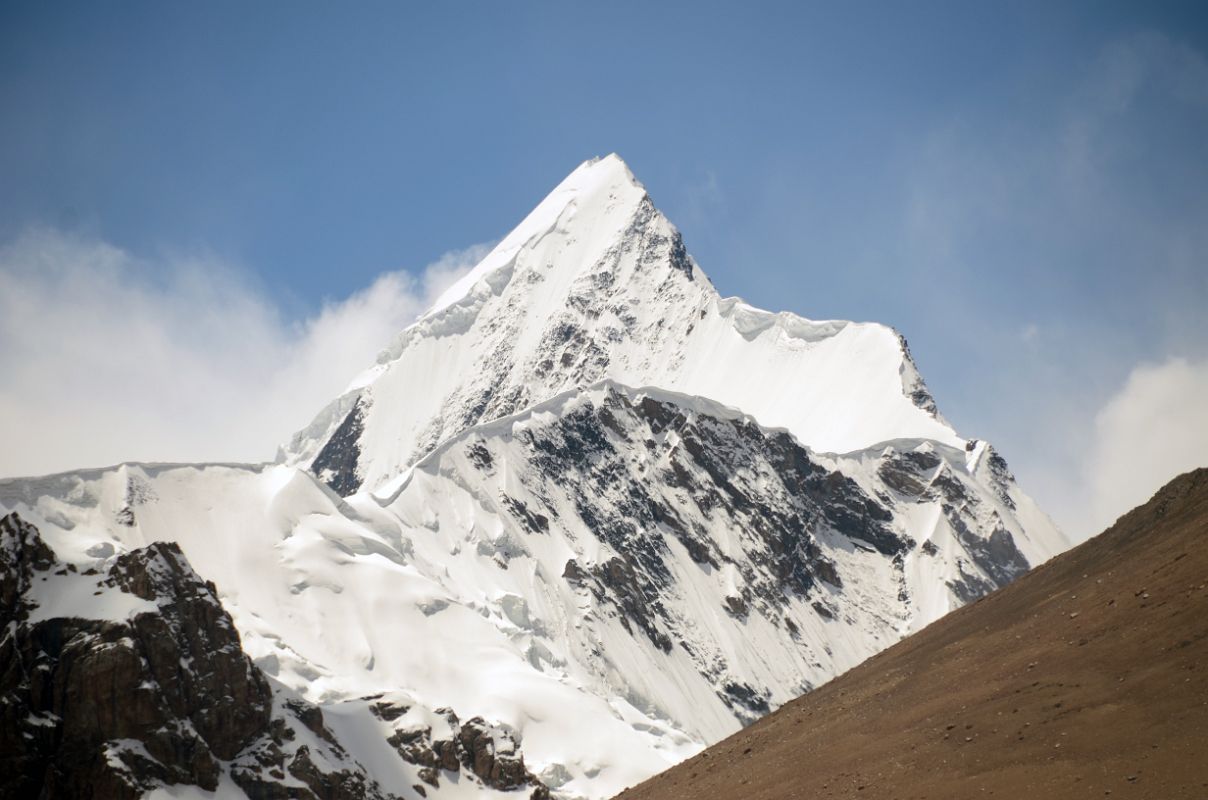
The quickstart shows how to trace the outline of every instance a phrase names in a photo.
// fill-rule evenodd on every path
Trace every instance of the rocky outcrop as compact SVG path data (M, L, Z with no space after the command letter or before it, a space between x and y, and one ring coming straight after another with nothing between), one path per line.
M442 772L467 776L486 787L502 791L526 790L531 800L549 800L549 789L525 767L523 755L512 733L503 726L489 723L481 717L474 717L462 723L451 709L439 709L434 712L439 718L441 732L434 732L434 725L414 724L407 717L412 707L387 700L370 698L377 701L370 708L376 717L393 725L396 731L387 739L404 760L420 767L419 777L428 788L439 789ZM417 783L415 790L426 797L428 789Z
M35 572L45 572L55 564L54 554L41 539L36 529L14 514L9 514L0 520L0 620L17 622L25 619L29 615L25 596L31 586Z
M311 464L311 470L340 495L350 495L360 487L360 480L357 469L360 452L359 439L363 432L364 422L364 404L359 398L351 410L338 426Z
M323 726L321 709L301 703L274 711L274 690L242 650L237 630L218 600L215 586L196 575L176 544L156 543L113 558L104 574L60 563L34 527L11 513L0 521L0 610L5 633L0 644L0 798L134 798L159 785L186 784L210 791L218 788L223 761L237 761L231 775L250 797L337 800L385 797L360 768L319 769L305 745L290 748L297 727L306 726L326 740L338 756L342 751ZM47 584L77 593L90 589L98 610L116 597L128 613L114 620L40 614L34 584L61 579L75 585ZM283 781L286 772L295 779L289 787Z
M2 523L5 547L16 559L4 562L2 579L8 626L0 650L0 687L3 691L3 794L7 796L84 796L135 797L154 785L184 783L212 790L218 786L219 760L234 758L268 723L273 697L267 682L241 651L238 634L218 601L214 587L196 576L175 544L156 544L115 558L106 576L97 581L94 595L104 595L108 586L151 602L151 609L120 620L58 617L27 623L35 603L28 595L32 576L38 571L68 573L31 526L11 514ZM13 603L13 588L25 589Z
M138 614L129 621L147 669L139 678L156 683L158 696L175 718L188 720L216 757L226 760L234 757L267 723L273 698L266 679L242 652L239 637L231 619L218 601L216 587L195 574L176 544L156 543L115 558L106 582L138 597L158 604L158 613Z
M925 446L921 449L899 451L888 447L882 455L877 473L886 486L896 492L903 503L938 502L944 517L967 556L968 563L959 564L960 578L949 583L954 594L965 602L970 602L994 589L1008 584L1026 572L1030 565L1005 527L1001 516L959 479L948 464ZM1003 458L986 444L983 459L989 478L987 485L1006 510L1014 511L1016 506L1008 490L1014 481ZM978 445L973 441L970 451Z
M326 726L322 709L293 697L279 706L266 732L245 749L230 770L231 778L251 800L391 800L395 796L385 793L355 762Z

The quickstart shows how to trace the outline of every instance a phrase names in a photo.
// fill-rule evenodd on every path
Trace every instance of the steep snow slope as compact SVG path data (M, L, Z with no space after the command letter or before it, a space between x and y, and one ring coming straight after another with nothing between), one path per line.
M475 426L437 447L386 493L340 498L303 471L284 466L133 466L0 484L0 503L34 522L58 554L83 566L153 541L176 541L200 573L214 580L249 653L272 678L326 707L333 732L384 788L406 794L419 772L381 742L392 734L364 697L381 693L438 729L444 707L463 719L482 717L514 735L532 772L565 796L603 797L658 771L860 661L958 604L1002 583L1064 545L1052 527L1023 527L1017 512L1027 501L984 448L971 450L906 440L849 456L812 455L786 431L763 428L742 412L704 399L606 382L558 396L517 415Z
M960 448L965 443L938 415L900 336L880 324L807 320L788 313L772 314L719 295L687 253L680 236L616 155L581 165L478 265L380 355L376 366L355 380L351 389L321 413L281 454L285 463L307 465L342 494L381 487L445 439L478 422L511 414L564 390L608 377L628 385L655 385L737 406L769 425L784 427L815 450L845 452L902 437L924 438Z

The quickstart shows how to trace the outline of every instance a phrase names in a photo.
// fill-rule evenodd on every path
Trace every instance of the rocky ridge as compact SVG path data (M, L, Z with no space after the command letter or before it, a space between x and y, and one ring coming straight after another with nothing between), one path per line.
M236 786L251 798L313 800L392 799L326 728L323 710L279 686L274 687L241 649L239 635L212 585L195 574L176 543L157 543L113 557L98 570L59 561L34 527L14 513L0 519L0 610L7 621L0 656L0 798L77 797L137 798L158 787L181 785L213 791ZM483 785L508 790L527 787L538 800L549 793L525 768L514 742L495 756L494 729L478 717L461 728L454 753L459 764L436 763L427 779L435 783L442 768L456 772L463 760ZM49 615L42 607L48 595L38 585L47 583L80 597L86 592L92 606L125 606L130 613L122 620Z
M463 772L474 775L486 786L504 791L528 789L530 800L549 800L549 789L526 768L523 756L512 732L505 727L489 723L481 717L475 717L462 723L453 709L446 708L436 709L437 725L415 720L411 714L412 706L379 695L365 698L372 702L370 708L375 717L390 724L392 732L388 740L403 760L420 768L417 774L422 782L433 789L440 789L442 773L457 775ZM428 796L425 787L417 784L414 789L423 797Z

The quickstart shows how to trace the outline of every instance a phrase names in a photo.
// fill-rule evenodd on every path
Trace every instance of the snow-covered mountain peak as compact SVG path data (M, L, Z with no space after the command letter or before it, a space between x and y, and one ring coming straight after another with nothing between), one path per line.
M721 298L689 254L681 237L619 157L612 155L582 164L556 188L466 276L442 295L430 311L396 337L373 366L281 451L284 463L308 467L341 494L384 486L450 436L480 422L505 416L566 390L609 378L628 385L655 385L740 408L766 424L785 428L816 451L847 452L899 437L930 438L958 448L965 444L938 414L899 334L879 324L808 320L794 314L765 312L734 298Z
M570 227L575 218L587 218L590 231L577 228L576 235L594 235L600 240L617 234L616 223L624 221L647 196L646 191L619 156L611 154L602 158L594 158L581 164L556 187L472 270L442 293L423 317L429 318L466 299L478 284L513 261L520 250L535 237L545 235L557 226ZM578 265L563 261L562 266L573 268Z

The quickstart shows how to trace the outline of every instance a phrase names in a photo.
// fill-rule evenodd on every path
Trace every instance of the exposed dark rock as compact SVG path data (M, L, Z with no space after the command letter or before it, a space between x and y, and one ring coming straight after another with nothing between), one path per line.
M740 711L740 715L752 720L767 713L771 710L765 693L761 693L749 685L744 683L729 682L725 684L720 695L727 705Z
M991 533L989 537L983 538L969 528L966 522L952 506L944 505L944 512L958 539L975 564L998 586L1004 586L1026 572L1030 567L1025 557L1018 549L1012 536L999 524Z
M968 569L964 562L958 562L959 579L947 583L955 595L964 603L969 603L993 591L995 586L983 577Z
M398 722L406 711L388 702L378 702L371 708L380 719L400 724L388 740L404 760L420 767L419 776L429 787L439 788L442 772L461 773L492 789L507 791L531 788L530 799L543 800L549 797L548 788L525 767L523 756L511 732L502 726L494 725L477 716L462 723L451 709L438 709L434 712L443 717L451 734L450 738L434 739L432 729L426 726L404 727Z
M479 469L485 471L490 470L493 465L493 459L490 452L482 442L476 441L467 446L466 451L467 458Z
M1009 492L1009 487L1014 484L1015 480L1005 460L993 447L987 445L987 464L991 477L991 482L999 499L1010 509L1015 510L1016 505Z
M669 261L673 267L683 273L691 280L695 280L691 260L688 254L681 235L677 231L674 234L670 243L670 248Z
M399 704L383 701L376 704L371 709L373 714L384 721L392 722L409 712L411 708L409 705Z
M333 433L311 463L310 470L341 496L351 495L359 489L362 480L358 473L358 464L360 456L360 438L364 429L364 406L362 400L358 398L353 407Z
M561 577L572 583L581 583L590 576L583 569L575 559L570 559L566 563Z
M124 504L115 514L115 522L125 527L134 527L137 523L135 508L156 498L147 482L134 475L130 475L127 480L125 500Z
M323 770L317 766L308 745L301 744L291 753L281 748L277 742L267 738L258 742L251 755L245 755L231 770L232 778L251 800L388 800L394 796L383 793L374 781L358 770L349 769ZM291 786L284 779L286 774L305 786Z
M748 613L748 606L746 601L743 597L735 595L730 595L724 598L724 602L727 612L733 616L739 618L745 618Z
M4 753L0 795L92 796L93 786L103 787L107 796L132 797L159 783L187 783L211 790L217 786L219 759L231 759L268 724L272 694L265 679L241 651L238 635L217 600L212 584L205 583L191 570L176 545L156 544L118 557L103 582L156 604L156 608L119 621L54 618L29 625L21 613L8 619L16 623L0 645L0 688L2 692L0 750ZM4 564L3 590L20 583L29 566L54 559L34 529L11 514L0 525L20 559Z
M969 557L984 576L975 575L968 567L962 567L962 577L951 584L954 593L966 602L1013 581L1031 567L994 511L990 513L997 524L988 537L973 529L977 515L984 505L936 454L923 450L903 452L889 452L878 467L878 476L909 502L939 501L946 520ZM1013 479L1000 456L988 447L986 462L991 473L991 484L999 498L1012 509L1014 505L1007 490ZM935 556L939 549L928 540L920 547L925 554Z
M947 503L954 506L965 504L970 498L963 483L952 474L951 470L944 466L939 470L931 482L931 491L922 499L933 499L937 497L942 498Z
M287 701L284 717L273 717L273 693L266 679L242 651L238 633L218 599L214 585L197 576L176 544L155 543L116 557L104 575L80 575L79 580L95 580L96 592L119 591L147 601L148 608L114 620L56 617L29 623L31 581L40 571L66 577L77 570L60 564L34 528L12 513L0 521L0 610L6 634L0 642L0 798L134 798L159 785L186 784L210 791L218 788L222 761L232 761L231 776L250 797L322 800L386 797L358 768L320 770L304 745L290 750L294 724L310 729L337 757L346 756L324 725L321 709L299 700ZM284 784L286 772L304 786Z
M910 399L916 406L933 415L938 414L938 409L933 396L926 387L921 387L914 390L910 393Z
M519 519L526 530L531 533L547 533L549 529L549 518L543 514L533 511L522 501L503 494L500 499L504 507L514 516Z
M0 519L0 621L18 621L27 618L29 604L25 596L31 585L34 573L51 569L55 564L54 554L42 540L36 529L23 520L14 512Z
M884 460L878 469L878 474L886 484L896 491L910 498L922 498L927 491L936 469L943 462L936 454L923 451L894 452Z
M630 561L617 557L596 566L593 571L599 599L613 601L622 612L621 621L629 631L631 619L663 652L671 652L672 640L661 628L660 622L666 616L662 604L658 597L658 589L648 576L636 570Z
M300 700L291 699L286 701L284 705L294 716L302 724L319 738L335 748L340 747L331 733L326 726L322 708Z
M934 416L938 416L938 408L932 395L916 372L916 376L912 386L904 387L908 393L913 404L919 408ZM898 333L899 342L905 362L911 365L915 363L906 338Z

